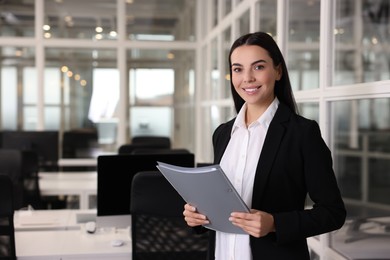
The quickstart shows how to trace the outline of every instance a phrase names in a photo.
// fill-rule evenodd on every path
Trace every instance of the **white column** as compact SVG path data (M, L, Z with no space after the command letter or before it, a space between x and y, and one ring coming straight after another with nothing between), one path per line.
M43 0L35 0L35 43L36 41L35 50L35 63L37 74L37 121L36 130L44 130L45 126L44 117L44 75L45 59L45 55L43 43L43 36L42 31L44 19L44 14L43 10L44 8L44 4Z

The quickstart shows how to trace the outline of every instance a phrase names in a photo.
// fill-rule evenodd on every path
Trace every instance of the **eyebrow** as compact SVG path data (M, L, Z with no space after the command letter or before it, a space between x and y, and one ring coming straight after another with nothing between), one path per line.
M256 61L255 61L251 63L251 67L252 66L258 63L266 63L266 60L261 59ZM232 67L235 66L242 66L242 64L238 63L234 63L233 62Z

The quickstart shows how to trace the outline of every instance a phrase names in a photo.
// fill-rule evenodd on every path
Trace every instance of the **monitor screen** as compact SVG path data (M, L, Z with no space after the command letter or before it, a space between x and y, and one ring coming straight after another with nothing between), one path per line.
M164 162L181 166L190 167L194 167L195 161L193 153L182 153L180 154L143 154L111 155L102 155L98 157L97 172L98 176L97 203L97 224L99 227L106 226L125 227L130 224L130 202L131 182L134 175L141 171L159 171L156 167L158 161ZM123 219L127 224L120 223Z
M59 156L59 131L3 131L1 135L2 141L2 147L7 149L28 150L34 151L38 154L39 162L40 166L44 167L47 166L56 166L58 162Z

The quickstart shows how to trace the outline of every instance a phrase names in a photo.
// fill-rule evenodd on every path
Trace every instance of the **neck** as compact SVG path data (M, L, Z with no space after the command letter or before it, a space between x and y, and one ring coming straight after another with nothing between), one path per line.
M263 104L259 105L255 104L247 104L246 114L245 117L246 125L248 126L253 122L257 120L268 108L273 101L272 99L271 102L267 102L267 104Z

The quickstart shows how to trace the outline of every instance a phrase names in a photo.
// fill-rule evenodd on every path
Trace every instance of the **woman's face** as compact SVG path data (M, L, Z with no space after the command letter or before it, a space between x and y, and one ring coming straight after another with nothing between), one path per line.
M235 89L240 96L247 102L248 106L254 105L257 106L268 106L274 99L274 93L275 81L280 80L281 76L281 70L280 66L275 67L272 59L264 48L254 45L244 45L236 48L232 53L230 58L232 66L232 82Z

